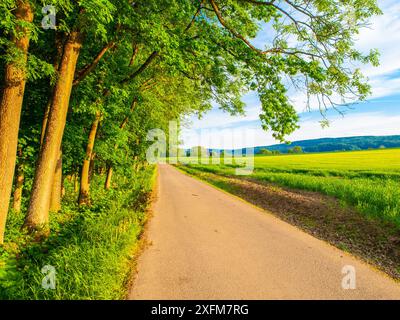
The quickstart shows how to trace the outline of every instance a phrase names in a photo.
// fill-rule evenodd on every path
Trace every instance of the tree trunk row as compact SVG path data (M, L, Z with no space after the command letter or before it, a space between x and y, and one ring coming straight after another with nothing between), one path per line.
M69 103L75 72L77 62L82 45L81 35L79 31L72 31L69 36L65 44L58 74L58 79L55 86L53 96L42 147L40 151L32 189L30 201L27 216L25 222L25 227L32 229L36 229L48 223L48 215L50 204L50 196L53 183L54 175L59 157L62 139L65 126Z

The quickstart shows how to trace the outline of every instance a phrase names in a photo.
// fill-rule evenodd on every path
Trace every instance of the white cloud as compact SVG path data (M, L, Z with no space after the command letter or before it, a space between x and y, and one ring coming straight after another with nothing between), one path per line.
M379 98L392 95L400 92L400 78L388 78L384 76L377 76L373 78L372 78L370 82L371 85L373 90L372 98Z
M400 3L397 1L379 1L379 4L383 12L383 15L376 16L371 19L370 27L362 29L357 37L356 44L356 48L366 53L372 48L378 48L381 54L380 65L378 68L370 67L365 67L363 70L366 75L372 76L390 73L399 69L400 69L400 61L398 57L400 53L400 46L398 45L400 41Z
M200 120L195 116L190 117L189 122L189 128L194 130L201 129L220 128L230 127L241 122L246 121L251 121L259 119L259 115L261 111L261 106L258 98L254 92L245 96L243 100L247 105L244 116L231 116L226 112L219 109L217 105L209 112L204 115Z
M373 112L369 113L364 113L350 114L343 117L337 117L330 122L330 126L324 129L315 121L305 121L301 123L301 129L289 136L289 139L293 141L326 137L341 137L367 135L385 135L400 134L400 115L395 116L382 114L378 112Z
M399 79L393 79L388 76L400 69L400 4L397 0L387 1L379 1L379 5L383 11L383 15L373 17L369 28L362 29L357 38L356 44L356 48L366 53L372 48L377 48L380 53L380 63L379 67L375 67L368 65L361 68L363 74L370 78L370 82L373 90L372 97L375 98L389 95L400 91L400 86Z

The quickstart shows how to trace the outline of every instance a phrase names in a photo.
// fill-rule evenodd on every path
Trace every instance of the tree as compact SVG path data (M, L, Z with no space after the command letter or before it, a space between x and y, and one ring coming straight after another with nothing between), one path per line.
M110 2L102 1L98 12L90 3L83 3L82 7L76 4L74 6L76 18L70 27L67 34L63 50L63 54L58 71L58 78L54 88L52 102L49 113L43 145L40 151L31 196L28 212L25 222L25 226L31 229L35 229L48 223L48 215L52 182L58 159L68 111L70 97L75 76L75 71L78 59L86 33L91 31L110 21L111 19L111 13L114 9Z
M295 146L292 148L288 149L288 153L292 153L296 154L303 153L303 150L301 146Z
M80 205L86 204L85 205L89 204L90 200L89 193L89 175L90 163L92 159L95 140L98 128L100 121L101 115L100 111L97 111L94 121L90 129L86 151L86 155L82 166L80 186L80 192L78 201Z
M72 88L72 82L74 77L76 64L82 44L81 33L75 29L68 37L64 46L63 56L60 65L58 79L54 90L52 103L50 110L43 146L40 152L28 212L25 223L25 227L34 228L47 224L52 183L59 155L61 144L69 103L69 99Z
M269 150L264 148L262 149L260 149L259 154L264 155L270 155L273 153Z
M33 11L30 2L21 0L16 2L14 26L11 31L11 44L9 50L12 50L9 62L5 65L4 80L4 87L0 104L0 244L3 243L3 238L9 203L16 160L16 155L18 139L18 131L26 81L26 65L30 36L30 32L31 28L30 24L33 20Z

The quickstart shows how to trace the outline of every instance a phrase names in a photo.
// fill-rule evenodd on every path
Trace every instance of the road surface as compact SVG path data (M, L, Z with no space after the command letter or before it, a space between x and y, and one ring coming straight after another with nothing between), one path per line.
M159 165L158 190L158 198L154 205L154 216L150 221L146 236L150 244L144 251L138 262L138 273L129 295L129 299L384 299L400 299L400 285L385 275L344 252L325 243L282 221L270 214L184 174L170 165ZM355 289L343 289L342 282L348 287L355 285ZM356 278L352 277L354 268Z

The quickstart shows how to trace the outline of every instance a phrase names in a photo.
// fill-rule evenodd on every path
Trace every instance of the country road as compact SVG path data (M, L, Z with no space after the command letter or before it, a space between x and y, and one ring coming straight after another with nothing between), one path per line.
M129 299L400 299L400 285L374 269L348 254L325 243L282 221L270 214L184 174L169 165L159 165L158 196L153 208L155 214L150 221L146 235L149 245L142 254L138 263L138 273L129 295ZM355 267L355 289L342 289L342 268L347 265Z

